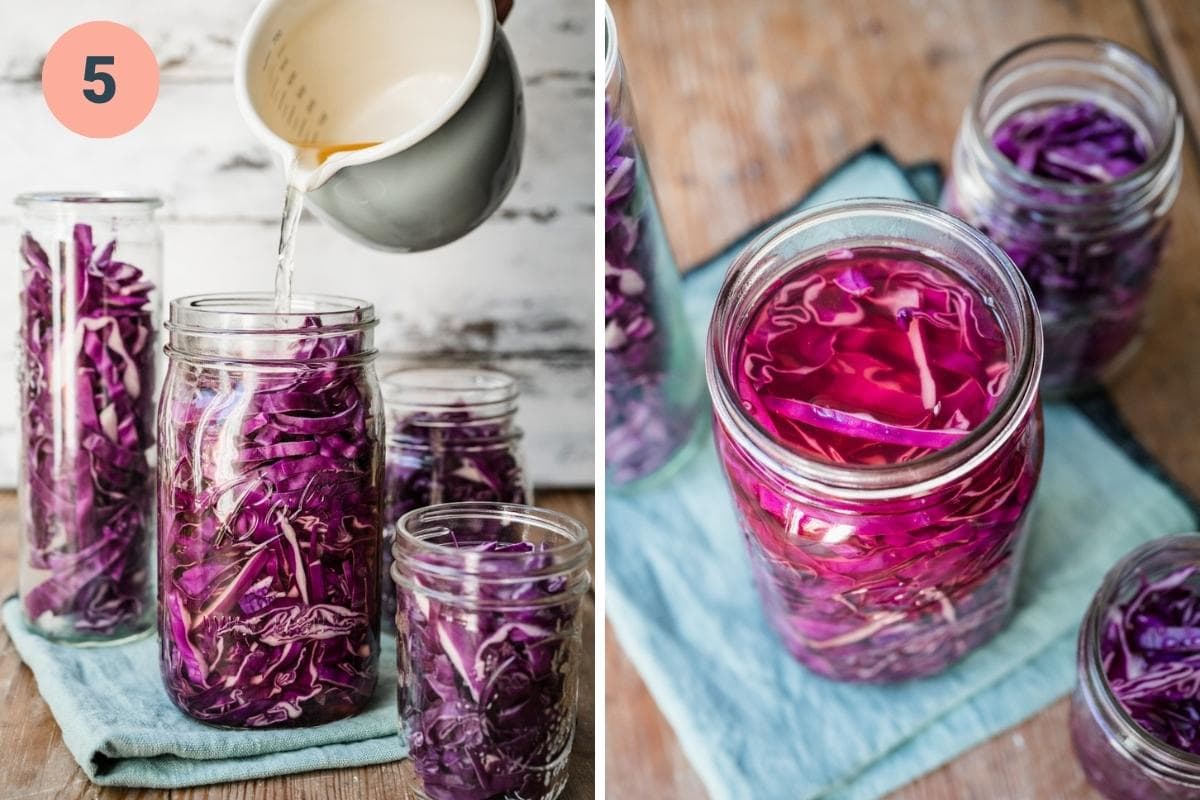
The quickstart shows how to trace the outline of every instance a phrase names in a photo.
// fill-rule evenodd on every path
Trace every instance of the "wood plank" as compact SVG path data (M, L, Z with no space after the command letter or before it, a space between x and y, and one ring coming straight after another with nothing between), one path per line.
M6 711L0 717L0 737L6 745L0 749L0 800L41 797L68 800L122 800L168 796L176 800L324 800L328 798L354 798L364 800L396 800L400 795L401 781L398 763L367 767L323 771L247 782L165 792L96 787L89 783L62 743L59 728L38 693L32 673L22 665L6 632L0 627L0 699ZM580 689L580 710L565 800L594 800L595 681L594 603L590 596L585 609L583 676ZM13 493L0 493L0 597L6 597L16 588L17 508ZM543 492L539 504L573 515L594 530L594 496L589 492Z
M669 236L682 265L696 264L755 224L793 203L825 172L846 155L879 138L903 160L947 159L963 109L986 67L1006 51L1028 39L1063 33L1104 35L1148 53L1149 45L1138 9L1131 0L1015 0L1011 2L898 0L891 2L856 0L833 4L817 0L756 0L757 13L719 0L663 0L655 3L613 0L622 52L627 65L641 132L656 183Z
M1196 133L1200 124L1200 4L1192 0L1139 0L1149 29L1161 53L1163 63L1168 72L1189 124L1189 134L1194 147L1199 140Z
M613 0L642 128L672 241L684 265L699 262L747 228L793 203L816 179L857 148L878 137L904 161L936 159L946 164L961 113L980 75L995 58L1025 40L1058 33L1084 33L1112 37L1170 68L1184 104L1190 109L1196 72L1197 4L1189 0L1016 0L1004 3L906 0L888 3L859 0L838 4L761 0L758 15L712 0L662 0L655 4ZM1179 480L1200 492L1200 419L1194 412L1200 382L1200 278L1193 266L1200 255L1200 192L1194 147L1185 148L1183 188L1175 209L1172 247L1164 262L1153 323L1141 356L1111 387L1136 434ZM1098 798L1083 781L1068 743L1065 702L1061 702L895 794L894 800L948 800L969 797ZM650 796L667 800L705 797L672 734L617 645L610 638L606 658L607 694L621 704L606 723L610 788L620 796ZM1165 57L1156 50L1157 41L1173 42Z

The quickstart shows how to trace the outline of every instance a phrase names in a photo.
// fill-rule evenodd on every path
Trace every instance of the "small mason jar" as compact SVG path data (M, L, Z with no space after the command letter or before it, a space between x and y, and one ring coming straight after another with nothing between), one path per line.
M397 612L400 733L409 745L403 772L409 793L417 800L552 800L563 791L575 728L580 674L582 602L591 580L587 570L590 548L584 525L560 513L522 505L476 502L433 506L408 513L397 524L391 574L397 589Z
M701 434L704 420L702 371L698 352L687 328L682 306L680 274L666 239L644 155L637 135L631 99L617 45L617 31L611 10L606 10L605 179L605 462L609 485L620 487L642 481L652 475L664 476L684 460Z
M1180 186L1183 124L1174 94L1165 79L1142 57L1113 42L1085 37L1057 37L1025 44L1003 57L987 72L964 115L954 148L952 168L942 205L986 233L1011 256L1030 284L1040 309L1045 341L1043 388L1054 395L1087 389L1118 368L1136 350L1147 301L1160 262L1171 208ZM1037 167L1018 166L993 142L998 130L1018 114L1082 104L1103 110L1132 128L1144 150L1141 165L1116 177L1077 182L1035 174ZM1100 142L1087 142L1071 151L1072 169L1108 171ZM1095 164L1077 162L1094 157Z
M1113 609L1132 601L1145 586L1191 565L1197 571L1189 580L1193 593L1200 596L1200 534L1187 534L1162 538L1140 546L1122 559L1107 573L1083 620L1078 638L1078 682L1072 698L1070 724L1076 756L1093 787L1111 800L1197 800L1200 796L1200 755L1180 750L1151 735L1130 716L1115 694L1106 671L1102 647L1105 626L1112 622ZM1181 651L1181 660L1188 655Z
M154 214L161 201L151 197L49 193L21 195L16 201L21 210L18 383L21 436L18 489L22 531L19 576L21 607L31 629L49 638L70 643L110 643L145 634L153 629L154 421L156 333L161 311L162 239Z
M470 501L490 501L519 504L533 503L533 489L524 467L525 463L521 445L523 434L514 421L520 393L515 378L499 371L468 368L410 368L391 373L382 378L382 390L387 416L387 441L385 483L385 508L384 575L390 574L392 528L398 519L411 510L437 504ZM385 627L390 627L395 611L395 596L386 580L382 604Z
M158 556L160 666L168 695L183 712L205 723L228 727L309 726L352 716L368 703L377 682L380 640L379 611L384 459L382 402L374 369L373 307L353 299L296 295L290 312L276 313L271 294L188 296L171 302L167 370L158 416L160 454Z
M1016 587L1030 501L1040 472L1043 438L1038 392L1042 339L1031 294L1009 258L975 229L935 208L910 202L867 199L828 204L797 215L762 234L734 260L718 296L709 331L708 382L714 405L716 440L767 617L791 653L814 672L839 681L890 682L936 674L998 632L1008 619ZM785 281L808 275L811 267L874 248L934 265L944 279L963 284L993 313L1004 340L1007 379L985 419L951 445L900 463L842 463L802 451L756 420L737 390L744 363L738 356L755 311L778 294ZM876 357L869 337L857 337L849 346L860 363ZM777 362L761 368L785 373L792 365ZM819 403L819 397L795 397L796 401ZM895 385L871 391L896 393Z

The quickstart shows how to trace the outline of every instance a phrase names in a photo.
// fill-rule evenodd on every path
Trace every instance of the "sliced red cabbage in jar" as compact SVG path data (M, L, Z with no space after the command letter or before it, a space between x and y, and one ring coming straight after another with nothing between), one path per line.
M153 474L146 452L153 446L154 333L151 293L156 289L138 267L117 259L118 242L94 243L91 225L75 224L70 241L40 243L29 233L23 234L21 244L22 273L19 382L21 393L23 523L27 558L22 567L21 601L26 615L36 627L62 638L120 638L148 628ZM70 266L56 274L51 258Z
M1143 134L1121 115L1091 101L1071 101L1031 107L1015 113L998 126L990 138L1000 153L1027 174L1051 183L1029 193L1028 207L983 208L972 222L1004 248L1029 282L1043 318L1046 351L1044 384L1051 390L1078 388L1095 381L1127 348L1138 334L1148 294L1163 250L1167 226L1156 218L1135 226L1098 225L1098 221L1111 212L1101 200L1096 219L1071 226L1047 224L1052 215L1040 210L1044 204L1065 204L1080 213L1087 206L1067 190L1076 187L1102 187L1130 176L1148 162L1150 147Z
M1025 515L1040 469L1040 429L1036 411L992 457L960 478L926 494L850 501L797 488L755 466L722 428L716 437L750 550L752 568L770 621L795 657L815 672L840 680L883 682L934 674L995 634L1006 622L1015 586ZM989 420L1009 382L1012 358L997 316L979 292L935 263L904 250L839 250L794 269L766 291L751 315L732 363L736 392L743 409L770 437L798 456L836 466L870 468L915 463L956 446Z
M1103 624L1100 648L1104 674L1114 695L1128 714L1150 736L1177 749L1200 756L1200 581L1199 568L1193 564L1183 566L1153 581L1143 580L1141 588L1128 601L1111 607Z
M531 502L530 484L525 474L518 449L519 434L508 419L479 418L464 406L463 411L417 412L389 419L385 481L384 523L389 531L406 512L435 504L474 501L490 501L520 504ZM383 625L389 630L394 624L396 602L390 579L385 578L382 605ZM385 536L383 555L383 575L389 576L392 562L390 536Z
M370 409L372 391L359 365L339 364L336 359L362 350L356 334L303 338L289 361L262 369L228 366L183 368L163 392L164 452L174 459L163 465L160 481L159 542L161 669L169 697L187 714L209 724L234 727L313 725L349 716L363 707L374 691L378 672L382 449Z
M480 578L421 570L419 553L396 567L410 577L400 580L398 630L399 713L411 761L424 796L433 800L501 800L505 798L548 799L557 795L564 782L573 734L578 680L578 600L564 575L536 577L552 565L530 541L507 541L503 529L492 525L475 532L455 530L453 536L460 553L476 556L472 570ZM508 560L488 558L494 554L508 556Z
M695 428L699 409L686 380L673 375L672 359L695 358L691 353L672 353L672 349L688 346L676 340L685 335L682 321L672 316L670 288L663 286L662 243L656 210L632 128L606 103L605 146L605 452L607 470L617 486L647 477L669 462L686 442ZM674 272L674 263L664 265L667 271Z

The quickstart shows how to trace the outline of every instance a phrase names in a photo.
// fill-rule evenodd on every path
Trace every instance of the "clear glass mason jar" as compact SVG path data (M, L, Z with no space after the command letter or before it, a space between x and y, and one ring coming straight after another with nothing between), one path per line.
M671 467L683 462L700 435L704 421L702 372L699 358L683 314L680 276L664 232L646 162L637 136L632 103L618 49L615 21L606 6L605 187L605 460L609 486L624 486L655 475L665 476Z
M563 791L576 722L581 652L582 601L590 583L588 532L581 523L562 514L528 506L483 502L446 504L415 510L402 517L397 526L391 575L397 589L397 611L400 732L410 747L403 768L407 791L416 800L550 800Z
M355 299L297 295L290 313L275 313L272 294L190 296L172 301L168 324L168 367L158 414L160 456L158 557L160 662L167 694L187 714L207 724L232 727L308 726L354 715L369 701L377 681L385 421L374 363L374 308Z
M162 238L153 214L161 202L152 197L47 193L21 195L16 201L21 213L18 383L21 426L18 491L22 531L19 578L22 611L31 628L48 638L71 643L108 643L142 635L153 629L154 423L156 332L161 318Z
M1008 252L1031 285L1041 313L1045 342L1044 390L1058 395L1088 388L1119 367L1136 350L1147 301L1159 265L1168 226L1168 214L1180 187L1183 123L1174 94L1165 79L1142 57L1113 42L1085 37L1058 37L1031 42L1002 57L986 74L965 114L954 148L952 168L942 205L983 231ZM1144 164L1114 180L1080 184L1042 177L1016 165L992 142L998 128L1020 111L1081 102L1095 104L1129 123L1147 148Z
M386 456L384 574L390 575L392 531L397 520L411 510L437 504L471 501L490 501L519 504L533 503L533 487L527 475L521 443L524 434L514 422L520 393L515 378L499 371L469 368L414 368L395 371L381 379L387 418L387 452ZM386 580L382 604L385 627L390 627L395 611L395 596Z
M761 235L735 259L719 292L709 332L708 381L714 405L716 445L731 488L756 583L769 621L797 659L815 672L837 680L889 682L935 674L989 638L1006 624L1016 589L1030 501L1039 475L1043 443L1038 387L1041 359L1041 335L1031 294L1009 258L976 230L933 207L902 201L865 199L825 205L797 215ZM1009 377L986 419L952 445L905 463L863 465L823 460L798 451L754 420L738 398L736 379L737 355L754 311L781 281L838 252L881 246L937 263L946 276L969 285L994 313L1005 338Z
M1150 735L1128 713L1114 693L1106 675L1101 643L1113 607L1130 602L1146 585L1190 565L1200 569L1200 534L1187 534L1162 538L1140 546L1122 559L1107 573L1082 622L1078 642L1078 682L1071 701L1071 735L1077 757L1093 788L1112 800L1197 800L1200 796L1200 756L1178 749ZM1196 594L1200 594L1200 573L1189 579Z

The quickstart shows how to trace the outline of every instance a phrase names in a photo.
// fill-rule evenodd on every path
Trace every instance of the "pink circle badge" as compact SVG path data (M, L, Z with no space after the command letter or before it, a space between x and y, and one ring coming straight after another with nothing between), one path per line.
M157 98L159 85L159 69L154 53L144 39L129 27L110 21L93 21L71 28L56 41L47 54L42 71L42 89L48 107L61 124L76 133L93 138L108 138L121 135L137 127L148 115Z

